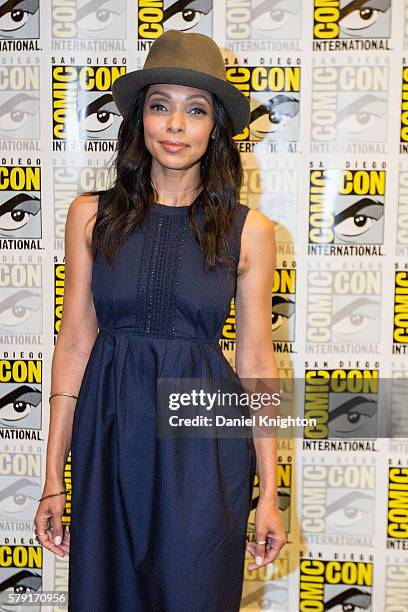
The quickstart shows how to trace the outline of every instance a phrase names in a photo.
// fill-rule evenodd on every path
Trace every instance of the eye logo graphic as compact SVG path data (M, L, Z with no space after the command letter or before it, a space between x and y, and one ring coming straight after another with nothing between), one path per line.
M38 140L40 136L40 106L39 91L40 77L39 66L4 66L0 66L0 77L2 85L0 92L0 138L16 142L26 140Z
M327 465L307 464L303 466L302 483L302 530L309 535L308 541L313 542L313 535L326 534L332 536L339 536L339 544L343 544L345 537L349 544L359 543L358 538L362 536L374 536L375 482L375 467L364 465ZM334 544L332 537L329 544Z
M41 410L41 404L42 364L41 360L14 360L2 359L3 369L0 403L0 427L5 427L11 429L17 429L22 428L36 430L40 430L42 425Z
M25 531L29 532L29 527L33 514L36 510L37 501L41 494L41 480L40 475L29 473L25 475L17 474L11 475L9 473L2 475L0 494L2 501L0 509L0 520L5 521L10 525L9 530L16 530L18 525L22 525L23 520L27 527ZM28 459L38 460L38 456L29 456ZM24 459L24 465L27 465L27 455ZM0 597L0 603L2 598L3 593ZM2 566L2 577L4 568ZM6 529L4 526L4 533ZM11 609L7 607L5 609Z
M408 518L406 510L406 502L408 495L408 467L391 466L388 472L388 508L387 531L387 538L402 549L404 544L408 541Z
M19 167L0 166L0 238L41 238L42 234L41 211L41 168L37 166Z
M42 264L28 263L23 264L3 263L3 284L0 302L0 332L7 334L19 336L25 334L43 334L42 309Z
M0 39L16 40L27 39L38 39L40 35L39 30L40 15L39 8L39 0L0 0Z
M383 244L384 228L384 201L386 172L374 170L369 171L361 170L354 171L340 170L312 170L310 174L309 217L309 245L315 245L336 244L341 245L378 245Z
M321 41L339 39L374 39L390 37L391 17L391 0L314 0L314 23L313 30L314 40Z
M111 89L115 80L126 72L126 66L54 66L52 70L53 86L52 92L53 114L53 128L54 150L65 150L68 141L89 141L84 144L85 150L98 150L98 141L115 140L122 119L111 94ZM106 150L101 142L102 150Z
M41 545L20 545L2 544L0 547L0 555L4 561L1 568L0 593L0 608L4 610L11 609L16 611L22 609L27 606L20 606L21 600L16 599L18 595L29 593L33 595L33 602L35 595L39 597L43 589L42 573L43 561L43 549ZM21 460L27 463L29 457L21 457ZM32 610L38 610L41 606L34 605Z
M324 370L319 370L306 370L305 375L305 404L304 415L305 419L316 419L317 425L305 425L304 430L304 439L372 439L377 437L378 427L378 406L379 374L378 370Z
M274 281L271 298L272 302L272 313L271 328L273 332L274 341L281 342L292 342L295 338L295 313L296 291L296 270L292 269L278 268L274 272ZM235 301L232 297L229 315L224 324L222 334L222 339L235 342L236 335Z
M77 0L73 2L69 0L52 0L52 35L55 41L62 41L70 39L91 40L101 43L107 40L122 40L126 38L126 0Z
M331 351L337 353L347 351L347 346L372 352L376 352L376 344L380 339L380 324L382 275L381 270L324 270L308 271L307 282L307 324L306 339L310 344L306 350L319 353L320 349L315 345L322 344L322 351Z
M348 143L358 143L362 145L361 152L368 153L371 149L367 148L368 143L383 143L382 153L388 136L388 125L387 121L389 93L389 66L385 65L345 66L331 66L315 66L312 71L311 139L313 143L321 143L321 152L330 153L347 150ZM378 152L379 148L373 147L372 152ZM353 147L353 151L358 151L359 147Z
M226 0L225 4L226 16L226 37L227 41L250 40L300 40L301 34L302 4L301 0L254 0L250 3L240 3L235 0Z
M138 0L137 26L138 38L141 41L153 40L157 38L164 32L172 29L182 31L196 32L212 36L212 14L213 4L212 0L178 0L174 1L150 0Z
M372 563L361 561L356 562L351 561L302 559L300 563L299 598L299 611L316 610L352 610L371 611L373 579L373 572L374 568Z
M249 98L251 110L249 126L245 128L243 132L234 138L240 141L267 142L282 141L291 142L299 140L299 125L301 66L274 67L258 66L252 67L232 66L227 68L227 79Z

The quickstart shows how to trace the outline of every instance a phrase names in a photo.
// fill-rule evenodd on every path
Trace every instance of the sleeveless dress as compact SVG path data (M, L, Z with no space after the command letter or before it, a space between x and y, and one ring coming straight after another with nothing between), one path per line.
M98 250L92 268L92 289L99 330L85 369L74 413L71 448L72 492L69 568L69 612L235 612L239 610L243 584L247 521L250 512L256 457L253 437L219 437L161 438L156 435L156 386L158 377L219 378L235 381L239 379L221 350L219 341L236 289L236 275L220 265L206 273L203 267L200 248L192 233L188 217L189 206L174 207L156 203L120 247L114 273ZM231 244L236 265L239 259L241 234L249 208L238 203L231 228ZM109 190L99 196L99 207L104 206Z

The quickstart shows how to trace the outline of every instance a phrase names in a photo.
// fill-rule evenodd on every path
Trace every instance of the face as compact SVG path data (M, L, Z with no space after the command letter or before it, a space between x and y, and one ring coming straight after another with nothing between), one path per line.
M170 169L185 169L195 165L206 151L214 124L212 95L204 90L186 86L167 84L154 84L149 86L143 110L144 136L146 146L152 156L153 160Z

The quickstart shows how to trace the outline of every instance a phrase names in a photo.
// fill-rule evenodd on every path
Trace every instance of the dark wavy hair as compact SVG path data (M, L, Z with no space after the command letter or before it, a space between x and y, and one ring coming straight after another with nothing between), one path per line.
M200 168L201 191L189 208L188 215L191 224L193 235L198 242L202 253L204 270L208 271L219 262L230 270L234 263L231 256L229 234L233 218L233 213L239 202L243 176L242 160L233 138L233 128L231 120L219 98L212 93L215 124L213 132L214 138L210 138L207 149L201 159ZM114 160L110 170L114 170L115 180L106 199L106 205L99 208L92 233L91 253L94 260L98 246L110 265L114 267L114 259L120 245L144 217L153 203L157 201L157 194L150 179L151 165L151 155L144 143L143 109L148 87L146 86L139 91L129 112L124 118L118 130L118 144ZM196 221L195 214L199 206L204 210L204 221L202 232ZM82 195L99 195L103 191L92 191Z

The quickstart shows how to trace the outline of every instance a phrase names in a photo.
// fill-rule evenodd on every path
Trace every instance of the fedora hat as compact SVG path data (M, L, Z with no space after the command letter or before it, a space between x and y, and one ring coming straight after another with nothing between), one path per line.
M247 97L233 85L227 81L224 61L218 45L208 36L198 33L189 33L176 30L168 30L155 40L151 46L142 69L130 72L117 78L114 82L112 88L112 96L122 117L126 115L132 105L136 92L145 85L161 83L166 84L176 84L199 88L215 94L219 97L232 121L235 135L241 133L248 124L250 116L250 107Z

